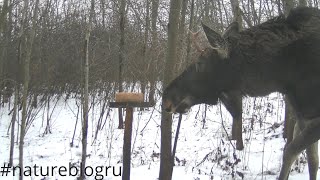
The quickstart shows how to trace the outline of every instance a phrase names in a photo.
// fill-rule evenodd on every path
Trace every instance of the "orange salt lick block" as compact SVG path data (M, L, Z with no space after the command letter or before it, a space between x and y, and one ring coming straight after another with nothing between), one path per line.
M116 93L115 96L115 101L118 102L143 102L144 100L144 94L142 93L133 93L123 92L119 92L121 93Z

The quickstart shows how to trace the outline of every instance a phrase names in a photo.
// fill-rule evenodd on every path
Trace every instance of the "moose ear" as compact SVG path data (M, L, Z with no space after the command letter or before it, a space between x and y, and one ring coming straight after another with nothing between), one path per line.
M239 33L240 29L239 31L239 25L237 21L236 21L232 23L227 27L227 28L225 32L222 37L224 38L231 37L236 37Z
M210 44L213 48L221 48L225 47L225 43L226 45L224 38L218 33L213 30L202 22L201 22L203 29Z

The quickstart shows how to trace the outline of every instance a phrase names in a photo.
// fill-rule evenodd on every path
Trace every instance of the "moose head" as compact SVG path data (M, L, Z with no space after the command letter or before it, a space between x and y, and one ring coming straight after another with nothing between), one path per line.
M228 58L232 44L236 39L239 32L238 23L232 23L227 29L223 36L209 28L209 27L202 23L203 29L211 46L202 50L197 44L195 44L200 54L197 61L192 64L179 76L168 85L163 94L163 104L164 108L167 112L178 113L186 113L190 107L194 105L204 103L213 105L217 104L219 97L223 95L225 88L229 89L233 87L235 84L237 76L232 66L229 66Z

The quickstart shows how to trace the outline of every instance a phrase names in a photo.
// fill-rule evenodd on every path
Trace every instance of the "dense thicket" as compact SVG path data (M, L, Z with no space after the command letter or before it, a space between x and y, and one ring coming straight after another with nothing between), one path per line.
M70 0L66 1L54 0L45 0L40 2L35 36L31 54L29 92L32 94L73 92L80 93L81 89L84 60L85 32L91 2L84 0ZM162 80L164 69L164 63L166 48L169 2L154 0L129 0L126 6L127 17L125 21L125 50L123 76L123 80L127 82L151 82ZM30 0L26 19L22 18L23 2L19 0L4 0L1 6L0 19L0 81L1 103L14 93L13 88L15 84L22 84L23 78L23 62L25 58L27 44L30 35L32 14L34 8L35 0ZM119 1L102 0L95 1L92 30L90 38L89 51L90 58L89 91L103 89L110 83L117 82L118 77L119 45ZM199 30L199 22L204 21L208 22L216 29L222 31L232 20L232 8L229 0L220 0L216 1L202 0L185 1L181 13L181 19L179 25L179 62L175 62L175 72L178 72L188 64L186 56L188 55L187 44L190 43L187 28L194 31ZM241 14L244 21L244 26L252 26L281 13L283 9L283 2L279 0L268 0L250 1L240 1ZM318 1L307 1L307 6L318 6ZM293 1L295 6L305 1ZM191 8L194 8L194 14L190 16ZM152 18L157 10L157 19ZM193 21L189 21L192 16Z
M32 49L30 69L30 93L37 93L52 92L54 93L71 92L80 93L82 71L84 63L84 53L85 35L88 9L86 1L58 1L48 0L40 2L39 13L39 17L37 21L36 35ZM119 2L113 1L97 1L95 5L95 11L89 47L90 47L90 78L89 83L90 90L103 88L105 84L115 82L117 78L119 29L117 7ZM25 51L31 26L31 13L34 1L30 1L30 8L28 12L28 18L23 30L24 34L21 38L20 34L22 21L21 13L23 4L19 1L12 0L8 4L7 13L1 12L6 14L2 25L3 31L1 38L1 71L0 86L2 96L12 96L14 81L22 85L23 77L23 63L25 55ZM153 61L143 62L144 48L143 50L144 43L147 43L148 49L151 43L143 41L145 8L140 7L146 4L143 2L130 2L127 8L130 15L126 22L124 75L124 80L132 82L142 80L147 77L156 81L159 76L162 61ZM157 51L152 53L157 55L157 59L161 59L164 54L163 49L164 33L158 32L159 40ZM156 70L152 72L148 71L149 66L156 66ZM22 56L18 57L21 50ZM6 11L3 6L2 11ZM162 28L163 27L159 27L159 32Z

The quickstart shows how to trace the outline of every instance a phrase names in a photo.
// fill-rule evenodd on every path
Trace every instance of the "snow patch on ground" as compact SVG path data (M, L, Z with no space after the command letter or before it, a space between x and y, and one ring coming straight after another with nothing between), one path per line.
M276 179L280 171L283 147L286 141L282 138L284 111L284 104L279 93L274 93L266 98L245 98L244 103L244 132L245 148L242 152L234 150L235 142L227 140L231 130L231 117L222 105L212 106L201 105L193 107L189 113L184 115L180 132L173 175L173 179L178 180L183 179L198 180L245 179ZM70 99L66 101L61 97L52 115L52 134L44 134L46 117L46 110L40 110L32 125L28 130L25 141L24 166L32 166L36 165L44 167L61 166L71 167L80 165L81 153L81 122L79 118L72 148L70 145L74 131L77 108L76 104L80 99ZM156 106L143 111L135 110L132 143L132 161L131 180L150 179L157 179L159 174L160 130L160 110L158 101ZM102 105L97 103L94 110L90 112L89 117L88 151L87 165L92 167L92 170L100 170L99 166L112 166L105 170L103 179L122 179L113 175L119 173L122 163L123 130L117 129L118 123L117 111L112 109L108 117L104 116L105 122L103 129L99 131L97 140L93 142L97 124ZM0 109L0 155L0 164L8 162L10 142L10 137L7 133L11 118L8 104ZM294 172L290 173L290 179L308 179L308 172L307 165L300 165L301 173ZM26 177L25 179L75 179L75 177L63 177L58 175L56 168L54 176L44 178L39 176ZM18 165L18 147L16 143L14 151L14 165ZM8 176L0 176L0 179L17 179L10 172ZM173 121L174 137L178 119L175 114ZM94 173L87 179L101 179L101 175ZM280 127L272 128L277 123ZM37 174L40 174L39 168Z

